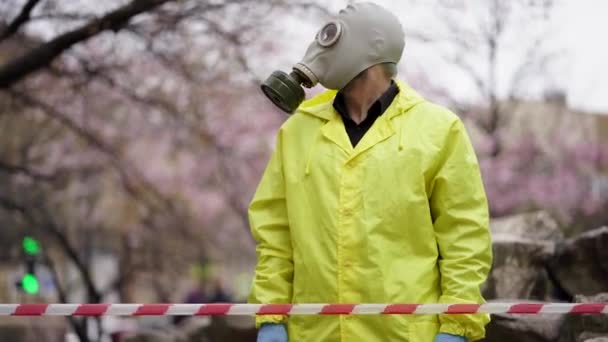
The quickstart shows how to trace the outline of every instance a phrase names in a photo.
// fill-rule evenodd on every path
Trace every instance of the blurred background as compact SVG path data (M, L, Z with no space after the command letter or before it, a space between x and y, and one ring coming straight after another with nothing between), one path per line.
M286 117L263 97L258 84L274 69L288 70L299 60L322 23L348 1L282 0L72 0L0 0L0 303L65 302L71 303L132 302L245 302L255 263L255 244L249 232L246 209L274 145L274 134ZM600 0L377 0L400 17L406 30L406 49L398 74L427 98L452 108L466 123L480 161L491 210L495 264L484 290L487 300L608 301L608 129L608 46L606 41L608 2ZM212 319L27 318L0 317L0 340L9 341L255 341L251 318ZM605 317L524 316L496 316L488 329L488 341L607 341L608 323Z

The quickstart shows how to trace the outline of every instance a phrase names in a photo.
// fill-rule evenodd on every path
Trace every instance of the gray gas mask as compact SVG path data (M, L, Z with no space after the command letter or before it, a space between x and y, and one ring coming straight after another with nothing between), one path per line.
M338 16L324 24L317 34L314 40L309 46L301 62L295 64L290 74L280 71L274 71L261 85L262 91L274 104L287 113L293 113L304 100L305 94L302 86L309 88L313 87L318 83L329 89L339 90L343 88L361 72L374 65L382 63L398 63L401 58L405 44L403 29L398 19L390 12L382 7L372 3L354 3L339 12Z

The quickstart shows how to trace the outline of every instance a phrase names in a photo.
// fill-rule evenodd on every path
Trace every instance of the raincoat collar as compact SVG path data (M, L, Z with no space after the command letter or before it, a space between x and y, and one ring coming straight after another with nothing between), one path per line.
M297 112L317 117L327 122L321 128L321 134L341 148L346 153L350 156L349 161L355 158L365 151L396 133L392 120L393 118L404 114L415 105L425 101L414 89L402 81L396 80L399 92L391 104L362 138L355 148L352 147L343 122L340 116L333 107L333 102L337 93L337 90L327 90L304 102ZM403 137L400 136L399 149L403 149Z
M308 100L303 102L298 111L300 113L314 116L327 121L333 120L339 118L339 114L335 110L332 105L337 92L336 90L326 90ZM399 93L391 105L383 115L385 115L391 119L396 116L404 113L412 107L417 104L425 100L412 88L404 82L400 80L395 80L396 84L399 89Z

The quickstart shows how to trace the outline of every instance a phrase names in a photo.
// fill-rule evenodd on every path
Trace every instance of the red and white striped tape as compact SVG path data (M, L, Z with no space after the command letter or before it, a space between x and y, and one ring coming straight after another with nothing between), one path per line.
M356 315L401 314L411 315L430 314L465 314L488 313L527 314L608 314L608 303L582 303L578 304L564 303L488 303L486 304L0 304L0 316L171 316L175 315L198 316L221 315Z

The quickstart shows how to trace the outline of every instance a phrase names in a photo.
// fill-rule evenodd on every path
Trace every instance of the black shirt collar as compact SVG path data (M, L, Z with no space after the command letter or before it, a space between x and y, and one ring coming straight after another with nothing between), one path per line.
M373 104L368 111L368 115L364 121L359 124L362 125L368 120L375 121L376 118L383 114L390 105L399 92L399 89L393 79L391 83L389 87ZM340 90L333 101L333 107L342 117L346 125L348 122L357 125L350 117L346 107L344 95Z
M355 147L365 134L371 127L377 118L384 113L391 104L399 92L399 90L395 82L391 79L391 85L374 103L369 109L366 119L359 124L356 124L350 117L346 108L344 96L343 92L338 92L333 102L333 106L340 115L344 123L346 131L353 147Z

